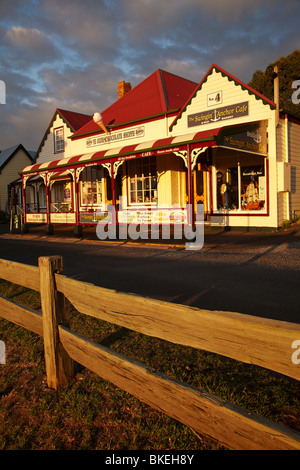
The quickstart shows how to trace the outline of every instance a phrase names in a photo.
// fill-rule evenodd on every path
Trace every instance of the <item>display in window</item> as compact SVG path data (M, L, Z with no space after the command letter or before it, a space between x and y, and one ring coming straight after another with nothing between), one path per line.
M102 199L104 183L102 177L102 171L101 167L97 166L88 167L83 170L81 174L80 184L81 202L81 206L96 206L102 203Z
M242 193L241 194L241 204L242 210L260 210L264 208L265 202L265 183L264 166L255 166L257 167L245 168L241 168Z
M229 210L234 210L238 208L238 168L231 168L226 170L224 175L220 170L217 174L217 197L218 209L220 210L224 209Z
M130 204L152 204L157 202L157 188L156 165L155 157L149 157L143 158L130 161L127 166L128 170L129 178L129 198Z

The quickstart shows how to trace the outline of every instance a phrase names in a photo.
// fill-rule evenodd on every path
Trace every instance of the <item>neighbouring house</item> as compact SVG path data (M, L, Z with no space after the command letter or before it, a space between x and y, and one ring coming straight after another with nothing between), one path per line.
M259 228L276 228L295 215L300 215L300 121L279 108L278 104L262 95L226 71L213 64L199 84L159 69L132 89L128 83L120 82L118 88L118 99L95 118L96 114L69 136L64 151L52 153L60 138L46 135L47 148L34 165L27 166L22 170L23 188L26 192L24 223L69 224L77 227L108 222L108 206L115 208L115 221L121 225L133 222L146 225L150 223L179 225L186 221L193 226L197 221L197 207L202 207L206 224L213 226ZM38 179L44 186L44 203L42 209L32 211L28 203L27 189ZM191 217L188 216L187 205L191 208Z
M20 181L16 186L16 192L14 196L14 204L21 204L22 185L21 184L20 174L25 165L26 166L33 163L34 152L26 150L22 143L5 149L0 151L0 211L9 212L10 194L10 189L13 182Z

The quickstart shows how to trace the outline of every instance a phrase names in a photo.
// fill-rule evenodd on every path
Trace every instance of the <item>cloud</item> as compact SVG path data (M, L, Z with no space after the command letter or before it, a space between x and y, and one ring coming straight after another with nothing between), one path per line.
M33 65L57 60L62 56L59 50L56 46L53 38L49 35L35 28L27 28L20 26L13 26L6 31L5 40L2 46L8 51L8 54L11 58L11 68L18 68L16 67L28 69Z
M257 69L265 69L267 65L281 56L286 56L299 46L300 34L298 23L299 1L259 0L228 0L221 2L217 0L170 0L166 2L159 0L50 0L13 0L0 3L0 80L5 80L7 91L6 105L0 105L0 149L21 142L31 148L37 148L56 107L92 114L96 110L103 110L117 99L117 83L121 80L131 81L133 87L156 70L160 68L198 82L202 79L211 64L215 63L245 82L249 81Z

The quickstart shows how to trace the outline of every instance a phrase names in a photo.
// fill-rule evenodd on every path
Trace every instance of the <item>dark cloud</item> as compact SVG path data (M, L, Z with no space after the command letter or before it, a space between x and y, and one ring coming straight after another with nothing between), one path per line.
M5 81L7 89L6 105L0 105L0 149L21 142L29 148L37 148L56 107L60 107L90 114L108 107L117 97L117 83L121 80L130 81L134 86L157 69L161 68L199 82L213 62L245 81L249 81L256 70L265 68L279 57L287 55L299 47L300 33L298 24L299 0L250 0L225 0L170 0L166 3L159 0L65 0L12 0L0 3L0 79Z

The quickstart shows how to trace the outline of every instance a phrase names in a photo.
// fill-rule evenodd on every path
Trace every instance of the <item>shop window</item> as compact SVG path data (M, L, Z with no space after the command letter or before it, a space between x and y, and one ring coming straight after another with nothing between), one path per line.
M64 150L64 130L63 128L59 128L54 130L54 149L55 153L63 152Z
M36 197L35 189L31 184L27 184L25 191L26 211L26 213L32 213L37 212L38 208L38 206L36 202Z
M98 205L104 202L103 193L104 195L104 186L103 171L101 166L95 166L93 167L87 167L82 171L80 179L80 188L81 202L81 206L89 206Z
M265 176L264 167L263 165L257 166L241 167L241 206L242 210L259 210L264 208L265 202Z
M238 182L239 178L239 171L238 167L230 167L217 172L217 206L219 210L223 209L230 210L234 210L238 209L238 202L239 198L238 194L239 188Z
M38 191L39 210L41 212L42 210L42 212L46 211L46 191L45 184L40 184Z
M72 196L71 192L72 184L70 181L62 180L58 180L53 182L51 189L51 199L50 212L72 212Z
M216 201L218 210L243 211L257 211L265 208L266 192L265 158L255 155L240 155L236 156L223 153L216 158L216 184L217 194Z
M146 157L142 158L138 158L127 162L128 181L129 203L132 204L152 204L157 203L157 178L156 157Z

